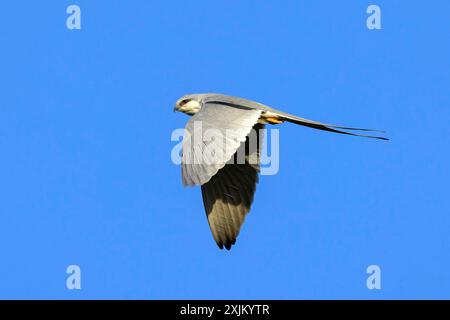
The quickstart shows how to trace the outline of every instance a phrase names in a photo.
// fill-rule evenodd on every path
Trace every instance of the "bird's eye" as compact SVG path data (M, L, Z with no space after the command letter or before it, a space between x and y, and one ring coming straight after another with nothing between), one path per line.
M182 100L179 105L182 106L189 102L191 100L187 99L184 99L186 100Z

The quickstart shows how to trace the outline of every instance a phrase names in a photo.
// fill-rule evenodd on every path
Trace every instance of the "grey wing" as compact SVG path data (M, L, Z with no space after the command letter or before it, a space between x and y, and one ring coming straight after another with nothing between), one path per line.
M219 170L223 168L236 152L260 117L262 111L245 108L237 108L219 104L209 103L203 105L202 109L188 121L186 126L182 149L183 150L182 163L182 176L183 184L189 186L198 185L202 185L209 181Z
M227 164L214 175L211 180L201 187L204 205L211 231L216 242L222 250L224 246L228 251L235 242L245 218L251 207L258 180L260 151L261 145L262 131L263 125L257 124L254 131L247 137L246 142L241 144L240 148L234 156L235 164ZM238 162L239 152L245 152L245 163ZM251 142L256 141L256 143L248 143Z

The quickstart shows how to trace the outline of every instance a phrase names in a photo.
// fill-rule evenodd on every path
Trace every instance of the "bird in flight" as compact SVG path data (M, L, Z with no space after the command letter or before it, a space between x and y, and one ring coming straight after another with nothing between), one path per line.
M259 131L267 124L275 125L287 122L322 130L341 134L385 140L389 140L384 137L357 133L353 131L368 132L384 132L377 130L347 127L322 123L301 118L269 107L260 103L241 98L219 94L208 93L185 95L177 101L174 110L192 116L187 123L182 144L182 181L184 186L201 186L203 201L208 221L213 237L220 249L225 247L228 251L235 243L241 227L253 201L260 168L259 160L261 148L261 137L256 135L257 139L250 139L252 130ZM239 160L239 154L244 155ZM209 130L215 134L208 134Z

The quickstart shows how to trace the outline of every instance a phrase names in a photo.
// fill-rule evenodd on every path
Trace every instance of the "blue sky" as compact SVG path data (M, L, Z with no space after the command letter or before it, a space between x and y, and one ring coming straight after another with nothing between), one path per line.
M95 298L182 299L337 299L450 298L450 216L449 184L450 52L449 1L374 1L382 9L382 30L367 30L366 23L368 1L161 1L39 1L32 2L16 1L3 6L0 20L2 48L0 55L0 195L0 298L26 298L91 299ZM205 216L199 188L182 188L179 168L171 163L171 131L184 126L187 116L171 112L175 102L181 95L194 92L219 92L254 99L291 113L319 121L388 130L390 143L331 134L288 124L280 128L280 170L277 175L261 177L254 203L235 247L229 252L219 250L213 240ZM82 267L82 290L66 289L66 268L73 263ZM66 7L72 3L81 6L82 30L66 29ZM378 264L382 272L382 290L366 289L366 266Z

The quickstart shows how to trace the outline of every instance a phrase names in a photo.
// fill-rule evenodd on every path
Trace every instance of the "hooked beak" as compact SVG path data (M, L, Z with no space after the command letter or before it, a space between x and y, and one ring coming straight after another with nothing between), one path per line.
M177 100L173 109L173 112L175 112L179 111L180 106L182 99L179 99L178 102Z

